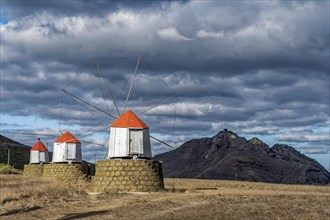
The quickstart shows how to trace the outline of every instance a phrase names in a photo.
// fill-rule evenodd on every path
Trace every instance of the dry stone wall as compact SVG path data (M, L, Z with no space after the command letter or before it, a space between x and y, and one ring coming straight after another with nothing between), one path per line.
M158 191L164 189L163 175L162 170L162 164L160 161L150 160L125 160L114 159L110 160L101 160L97 161L96 166L96 174L93 178L93 186L95 191L100 192L147 192Z
M68 164L62 163L64 164L44 164L43 177L48 177L65 182L71 183L75 183L79 181L80 180L86 180L88 177L87 172L88 174L88 165L86 164Z
M29 177L42 177L43 175L43 164L25 164L24 167L23 171L23 175Z

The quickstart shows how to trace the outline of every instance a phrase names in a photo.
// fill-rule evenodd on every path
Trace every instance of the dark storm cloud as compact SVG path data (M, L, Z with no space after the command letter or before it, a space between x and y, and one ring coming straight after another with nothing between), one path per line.
M118 54L117 45L121 45L119 50L128 49L128 55L131 51L135 54L139 51L147 58L153 53L157 53L157 56L152 56L151 60L157 70L164 71L173 71L179 68L194 73L198 72L231 73L240 74L252 69L288 67L311 68L325 68L325 57L320 55L327 47L327 23L323 21L324 10L319 14L310 14L302 15L298 9L292 10L297 17L311 17L315 23L307 22L302 24L290 15L288 9L283 8L284 13L280 14L276 9L273 16L262 13L275 5L257 4L256 6L264 10L257 10L253 14L252 6L238 3L228 4L212 3L204 4L193 2L190 7L186 4L169 7L167 13L156 11L156 20L148 18L142 13L153 14L143 8L136 9L136 13L129 10L122 9L115 13L108 12L103 18L113 17L107 20L90 13L91 16L71 17L61 20L61 16L54 21L39 10L39 17L36 17L34 30L43 36L57 36L64 32L68 34L68 46L60 39L53 39L54 45L62 44L66 46L54 48L50 45L40 48L35 48L31 52L35 54L44 53L43 49L55 50L53 55L59 54L62 49L63 57L56 57L62 61L73 61L77 57L69 50L80 45L82 51L86 47L88 55L92 57L108 54L110 51L104 51L104 42L109 42L110 49ZM83 21L82 27L90 29L89 33L81 33L91 40L97 40L92 43L74 34L73 28L82 28L76 24ZM190 35L184 36L184 26L195 27ZM163 31L171 28L177 31L178 36L170 32L165 35ZM190 16L197 18L190 20L189 26L183 19ZM109 39L92 34L96 32L109 36ZM317 46L314 42L316 38L325 44ZM238 16L234 19L228 12L234 12ZM150 45L142 44L142 39L147 39ZM144 29L141 22L145 23L150 29ZM231 31L221 30L230 25ZM56 58L49 54L49 56L41 56L49 59ZM242 8L246 8L243 13L238 13ZM306 27L313 30L306 33ZM199 9L200 5L204 7L204 11ZM296 26L289 23L292 19ZM99 31L102 26L107 30ZM76 38L80 43L72 42ZM160 40L169 40L163 44ZM125 48L128 44L132 50ZM211 7L218 10L212 12ZM223 32L223 36L215 35ZM315 6L316 11L321 10ZM192 13L194 9L198 13ZM117 38L116 34L123 38ZM181 50L175 50L178 46ZM137 42L131 45L132 41Z
M76 14L81 15L87 15L104 16L104 14L110 11L116 12L122 8L126 8L133 9L149 7L159 7L159 3L151 1L146 0L132 1L124 1L102 0L96 0L92 1L88 0L72 0L68 1L64 0L49 0L51 1L33 0L22 1L16 0L2 0L2 6L8 8L11 20L20 17L28 16L42 11L47 11L48 13L52 13L62 15L72 15Z
M166 135L176 126L180 131L177 135L178 143L189 137L208 136L226 127L244 135L277 135L277 140L292 143L311 142L320 129L323 133L329 123L329 2L323 1L251 1L167 1L163 2L141 1L41 1L3 1L2 5L9 22L1 25L1 113L8 115L34 116L49 119L59 120L63 128L70 128L70 124L76 125L82 131L108 126L114 119L64 94L61 88L112 114L117 114L108 90L95 65L94 58L111 89L121 112L123 108L138 55L142 57L127 108L139 112L176 94L180 97L140 116L151 126L151 131L168 140L172 139ZM299 136L294 129L302 130L305 136ZM156 144L156 151L161 152L162 148ZM323 141L318 146L323 147L327 144Z

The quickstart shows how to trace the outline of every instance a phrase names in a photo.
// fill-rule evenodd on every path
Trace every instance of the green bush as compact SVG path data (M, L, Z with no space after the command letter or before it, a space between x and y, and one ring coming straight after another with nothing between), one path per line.
M13 166L6 164L0 164L0 174L22 174L22 171L14 168Z

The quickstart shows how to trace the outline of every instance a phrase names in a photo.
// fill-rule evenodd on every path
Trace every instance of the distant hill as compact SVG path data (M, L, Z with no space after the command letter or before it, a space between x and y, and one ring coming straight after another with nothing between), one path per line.
M31 147L29 146L24 145L20 143L10 139L2 135L0 135L0 163L7 164L8 158L8 149L10 149L10 165L11 165L17 169L23 169L24 165L29 163L30 155L30 151Z
M306 156L290 146L277 144L270 148L269 146L257 138L249 140L239 136L233 132L225 129L213 137L209 138L194 139L187 142L175 150L155 156L155 159L163 161L163 167L164 177L177 178L225 179L230 180L238 180L279 183L294 184L325 184L330 183L330 173L321 165L317 161Z

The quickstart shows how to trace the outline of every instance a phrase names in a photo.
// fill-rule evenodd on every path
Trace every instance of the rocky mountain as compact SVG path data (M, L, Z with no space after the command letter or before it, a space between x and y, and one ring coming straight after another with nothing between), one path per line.
M31 147L29 146L24 145L20 143L10 139L2 135L0 135L0 163L7 164L8 160L8 149L10 149L10 165L11 165L17 169L23 169L24 165L29 163L30 155L30 151Z
M163 171L165 177L178 178L224 179L231 180L239 180L276 183L297 184L325 184L330 183L330 173L321 165L317 161L302 154L291 146L277 144L270 148L269 146L257 138L249 140L239 136L233 132L225 129L213 137L209 138L194 139L184 143L181 147L169 152L155 156L155 159L163 161Z

